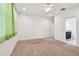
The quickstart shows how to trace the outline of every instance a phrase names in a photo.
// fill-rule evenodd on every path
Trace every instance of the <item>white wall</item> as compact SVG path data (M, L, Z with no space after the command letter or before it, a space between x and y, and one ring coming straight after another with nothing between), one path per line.
M54 31L55 35L55 39L65 42L65 19L69 17L75 16L77 19L77 35L78 33L77 40L77 44L79 47L79 30L78 32L79 28L79 4L75 6L70 9L66 10L60 14L56 16L55 16L54 20L55 19Z
M49 34L50 28L50 23L52 23L50 19L42 18L44 17L33 16L22 14L19 13L18 18L17 22L18 20L17 24L17 28L18 36L20 36L21 40L30 39L36 38L40 38L49 37L50 32ZM53 28L53 27L52 26L52 28Z
M53 38L54 38L54 17L51 17L50 19L49 30L49 36Z
M65 41L64 30L65 32L64 26L64 24L65 26L64 21L62 17L64 16L59 15L57 16L55 16L54 19L54 38L61 41Z

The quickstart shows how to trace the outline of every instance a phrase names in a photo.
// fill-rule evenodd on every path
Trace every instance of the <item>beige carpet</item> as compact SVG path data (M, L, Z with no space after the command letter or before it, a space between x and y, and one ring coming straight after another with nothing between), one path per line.
M79 56L79 48L68 44L66 44L62 42L52 39L53 40L47 39L36 39L34 40L28 40L18 41L15 48L14 49L11 55L12 56Z

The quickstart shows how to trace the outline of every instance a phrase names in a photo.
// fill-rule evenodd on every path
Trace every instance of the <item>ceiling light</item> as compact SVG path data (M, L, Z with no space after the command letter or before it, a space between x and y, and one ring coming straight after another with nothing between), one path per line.
M45 5L44 3L43 10L46 12L50 12L52 9L54 5L53 3L46 3Z
M48 12L52 10L52 8L47 8L43 10L46 12Z
M27 8L23 8L24 12L26 9Z

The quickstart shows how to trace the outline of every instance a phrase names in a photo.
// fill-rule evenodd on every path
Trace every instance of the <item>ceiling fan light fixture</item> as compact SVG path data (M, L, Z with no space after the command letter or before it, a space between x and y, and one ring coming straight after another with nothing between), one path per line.
M43 10L46 12L48 12L52 10L52 8L47 8Z
M44 5L43 9L46 13L51 11L53 6L54 6L53 3L48 3L44 4Z

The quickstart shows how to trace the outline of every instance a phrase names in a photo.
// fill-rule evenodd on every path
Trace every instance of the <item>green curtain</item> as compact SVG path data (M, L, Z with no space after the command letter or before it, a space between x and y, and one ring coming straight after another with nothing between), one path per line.
M16 30L15 32L16 26L15 28L16 24L15 22L17 17L15 16L17 16L16 13L14 5L12 3L12 12L13 18L12 16L13 21L12 19L13 30L12 33L13 31L13 36L17 35L16 34Z
M4 16L6 16L4 14L5 13L4 9L5 9L5 6L3 4L0 4L0 42L3 42L5 40L5 37L4 37L5 36L5 17ZM3 11L4 11L4 12Z
M10 3L0 3L0 43L4 42L5 40L9 40L11 38L16 34L15 29L15 19L14 21L15 18L14 17L15 13L14 15L15 11L14 13L15 9L14 11L14 5Z

